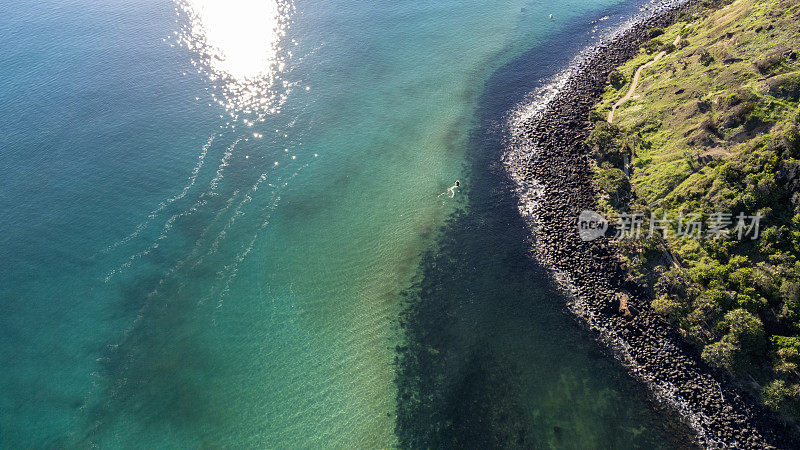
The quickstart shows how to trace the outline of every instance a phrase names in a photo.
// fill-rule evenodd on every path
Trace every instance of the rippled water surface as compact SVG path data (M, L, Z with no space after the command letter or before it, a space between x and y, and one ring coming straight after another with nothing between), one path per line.
M298 447L493 444L533 446L677 446L687 431L648 401L646 396L563 310L563 302L525 253L525 236L504 180L497 172L504 114L592 40L602 16L630 16L639 3L607 0L460 2L184 0L162 1L10 0L0 15L0 125L0 361L0 447L190 447L205 446Z

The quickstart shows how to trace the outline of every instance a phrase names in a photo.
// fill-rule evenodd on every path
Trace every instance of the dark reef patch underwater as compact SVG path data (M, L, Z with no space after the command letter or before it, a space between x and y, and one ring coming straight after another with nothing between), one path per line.
M545 79L567 64L586 44L584 22L579 21L492 74L481 97L464 172L469 175L459 194L466 197L465 206L451 216L440 230L435 246L424 255L415 283L403 293L407 305L401 321L406 341L398 349L396 382L398 386L396 433L401 447L441 447L686 448L695 445L691 431L674 413L652 402L645 387L635 382L565 309L566 299L559 294L546 273L528 254L530 235L519 214L511 183L497 163L505 142L504 115ZM624 12L633 2L627 2L614 8Z

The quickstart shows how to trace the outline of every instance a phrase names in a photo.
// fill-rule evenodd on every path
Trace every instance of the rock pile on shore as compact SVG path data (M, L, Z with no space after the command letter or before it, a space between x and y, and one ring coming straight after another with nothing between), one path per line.
M514 126L513 148L504 156L504 163L518 187L520 209L535 236L533 253L547 267L571 298L570 309L581 318L630 370L634 376L646 382L657 399L676 408L697 433L699 444L708 447L761 448L800 448L792 427L736 389L727 375L710 370L669 325L652 311L649 299L626 284L624 268L618 255L615 241L607 237L588 242L581 241L576 221L582 210L596 210L595 193L589 152L584 142L592 126L588 120L589 112L602 95L608 74L636 54L641 44L647 41L649 28L669 26L683 7L689 7L692 1L667 4L661 11L625 29L608 42L599 44L568 76L559 90L537 114Z

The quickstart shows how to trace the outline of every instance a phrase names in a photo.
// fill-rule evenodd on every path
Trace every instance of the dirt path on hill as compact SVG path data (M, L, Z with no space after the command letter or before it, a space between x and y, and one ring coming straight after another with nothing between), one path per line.
M642 71L651 66L660 60L667 54L666 51L661 51L654 59L638 68L633 78L632 84L627 94L613 105L608 115L607 122L609 123L613 123L614 115L617 108L626 102L631 99L638 85ZM673 43L673 45L677 46L680 40L680 36L678 36Z

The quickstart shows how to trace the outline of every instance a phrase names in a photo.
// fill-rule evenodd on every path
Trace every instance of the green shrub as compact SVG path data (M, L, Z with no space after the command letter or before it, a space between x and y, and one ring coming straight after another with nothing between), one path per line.
M767 302L751 288L743 292L737 293L736 298L737 305L744 310L754 314L758 314L767 306Z
M794 415L798 414L798 399L800 399L800 388L796 385L789 384L782 380L774 380L763 388L762 393L762 398L765 404L770 407L785 414Z
M659 51L663 48L664 44L663 42L657 39L653 39L644 44L644 48L646 52L651 54L655 52Z
M783 336L775 335L770 338L770 342L773 347L778 351L785 349L791 349L796 352L800 352L800 337L790 336Z
M657 28L657 27L649 30L648 35L648 37L652 39L657 37L663 35L664 33L665 32L663 28Z
M688 272L684 269L678 268L672 268L663 273L654 286L655 291L660 295L666 295L674 298L687 299L690 301L694 298L693 284Z
M734 302L734 296L729 292L714 288L710 288L701 292L696 301L696 305L716 305L720 311L727 311L732 307Z
M606 116L600 112L596 110L591 110L589 114L589 118L590 122L594 123L606 120Z
M800 255L800 213L794 215L792 219L791 236L791 240L794 252Z
M617 167L621 167L623 163L623 146L619 139L620 131L616 125L610 124L604 121L598 121L586 141L586 143L592 150L593 155L596 160L601 163L606 161Z
M631 188L630 181L623 171L610 165L609 163L605 163L598 169L596 177L599 188L603 191L608 194L609 199L615 207L623 206L630 197Z
M796 158L800 157L800 132L797 125L792 123L785 126L778 138L780 142L775 144L787 153L787 156Z
M708 344L712 342L715 338L714 334L709 331L705 325L701 324L689 324L684 320L680 327L685 331L685 336L690 343L701 349Z
M694 17L692 13L686 10L680 12L676 18L676 22L692 22L694 21Z
M720 330L727 333L718 341L708 345L703 349L702 358L713 366L727 369L736 372L740 372L753 369L752 360L763 357L765 345L764 331L762 321L752 314L742 309L736 309L727 313L719 326Z
M783 280L779 289L779 293L781 300L785 303L793 303L795 304L800 303L800 281L796 280Z
M764 332L763 325L760 319L754 315L742 309L736 309L727 313L722 322L722 326L728 330L728 336L732 336L744 352L757 354L763 351L765 344Z
M736 355L739 349L729 336L724 336L720 341L707 345L704 348L701 355L702 359L712 366L720 368L724 368L729 370L734 371L736 367Z
M682 319L689 311L687 305L673 297L665 295L659 295L653 300L651 304L655 312L664 317L671 323L676 323Z
M624 85L627 81L625 77L621 71L617 69L613 69L610 74L609 72L608 79L608 83L618 89Z
M729 282L731 283L732 287L741 289L750 286L752 277L752 269L748 268L738 268L731 273L729 277Z
M800 353L796 348L790 347L777 349L776 355L777 353L778 360L774 366L776 372L786 375L797 371L798 367L798 361L800 361Z
M748 174L748 168L739 161L729 161L718 166L717 173L717 177L729 186L739 189L742 187L741 185L744 179Z
M703 246L706 252L718 260L726 260L729 256L732 248L736 243L733 241L721 239L713 239L708 239L703 242ZM724 272L726 268L722 266L722 272Z
M699 48L697 52L699 56L699 62L704 65L707 66L714 62L714 58L707 49L703 48Z
M725 271L723 266L717 261L711 258L706 257L689 269L692 279L706 286L711 286L711 282L717 282L722 280Z
M747 257L743 255L736 255L731 257L727 264L733 269L738 269L752 266L751 260Z

